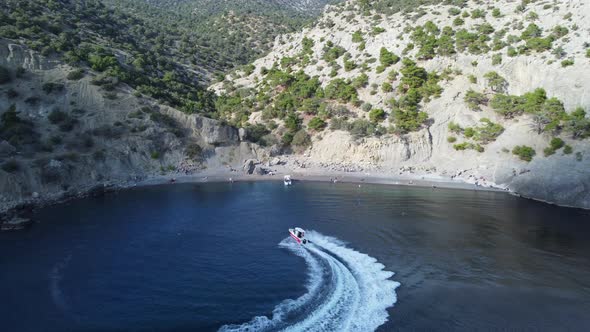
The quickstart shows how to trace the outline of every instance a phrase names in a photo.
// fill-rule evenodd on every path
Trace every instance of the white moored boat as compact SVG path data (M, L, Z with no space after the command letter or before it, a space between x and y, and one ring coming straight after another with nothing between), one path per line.
M289 186L292 185L292 181L290 175L285 175L284 178L284 184L285 186Z
M296 241L300 244L305 244L309 242L308 240L304 238L305 234L305 232L302 228L296 227L293 229L289 229L290 236Z

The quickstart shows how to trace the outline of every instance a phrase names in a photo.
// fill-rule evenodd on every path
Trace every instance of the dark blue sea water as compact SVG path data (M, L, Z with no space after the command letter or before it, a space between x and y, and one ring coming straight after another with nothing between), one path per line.
M301 183L286 188L280 182L180 184L140 188L96 198L84 199L40 210L35 217L36 225L23 232L0 234L0 331L203 331L232 330L349 331L482 330L548 330L589 331L590 320L590 212L551 206L501 193L372 185ZM295 225L310 230L311 244L303 249L288 238L287 229Z

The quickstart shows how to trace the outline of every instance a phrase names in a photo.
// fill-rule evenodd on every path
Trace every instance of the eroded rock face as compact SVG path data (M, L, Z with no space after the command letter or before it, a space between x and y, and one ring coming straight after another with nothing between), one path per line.
M206 143L217 146L220 145L224 145L237 144L239 140L238 130L236 128L226 125L222 125L219 121L211 119L198 116L195 116L195 126L194 130L199 132L199 133Z
M8 44L4 47L0 47L0 64L9 67L16 65L24 68L28 70L47 70L55 68L59 62L51 60L39 54L20 45L14 44Z
M203 143L214 146L233 145L238 144L241 139L237 128L223 124L220 121L192 114L186 114L169 107L161 107L161 112L170 116L180 123L184 127L189 129L192 135L201 139Z
M250 159L246 160L243 166L243 169L246 174L253 174L256 168L259 163L259 161L254 159Z

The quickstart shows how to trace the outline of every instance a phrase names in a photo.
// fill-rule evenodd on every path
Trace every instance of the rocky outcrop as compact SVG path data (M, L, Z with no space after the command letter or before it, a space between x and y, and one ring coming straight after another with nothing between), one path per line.
M193 114L187 114L170 107L162 107L161 109L162 113L169 115L182 125L183 127L188 129L193 137L199 139L202 143L215 146L230 145L236 145L240 140L239 132L237 128L223 124L220 121Z
M11 43L0 38L0 43L6 47L0 47L0 65L7 66L17 65L27 70L49 70L54 68L60 63L56 60L52 60L24 47L21 45Z
M121 84L113 91L106 91L91 82L95 74L89 70L81 80L67 80L66 75L74 69L67 65L44 57L21 46L0 40L0 65L9 68L12 73L12 80L1 87L4 91L10 89L16 91L16 96L11 98L0 97L0 116L14 103L19 118L32 124L30 135L35 138L29 142L14 142L0 139L0 208L0 224L17 220L24 210L17 208L24 205L31 206L83 196L99 187L126 187L149 178L165 175L190 174L209 168L229 169L240 167L243 160L263 156L259 148L247 142L239 142L237 129L215 120L196 115L189 115L145 97L138 97L130 87ZM47 83L54 83L64 87L58 91L44 92L43 85ZM51 122L48 116L59 111L60 120ZM15 75L16 68L26 68L21 78ZM16 224L5 227L14 228Z

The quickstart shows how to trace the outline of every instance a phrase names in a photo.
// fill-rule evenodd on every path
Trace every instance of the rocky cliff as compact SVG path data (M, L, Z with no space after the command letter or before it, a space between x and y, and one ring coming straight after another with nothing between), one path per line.
M349 1L339 6L329 7L316 25L301 32L278 37L273 52L255 62L249 71L236 72L228 81L211 86L220 94L238 96L254 105L247 122L264 124L280 137L287 130L280 110L292 108L303 120L302 128L312 135L312 142L303 154L311 165L347 165L354 169L373 170L388 174L400 174L410 170L418 176L441 176L505 188L528 197L563 205L590 208L590 153L588 115L590 108L590 52L587 37L590 33L590 2L579 0L563 2L469 1L462 6L438 5L420 7L412 12L387 15L366 6L367 2ZM313 97L319 108L312 109L304 102L293 107L284 100L301 100L301 95L291 91L288 76L300 72L319 81L323 90ZM416 90L422 93L422 101L411 110L404 107L412 88L411 71L424 68L429 74L427 82ZM355 135L354 130L344 130L333 124L347 121L349 129L359 119L370 121L379 135ZM416 128L405 130L401 123L403 116L417 109L428 117ZM357 92L342 96L333 92L338 79L341 86L353 86ZM541 99L533 108L532 91L539 88ZM567 130L577 125L586 131L581 136ZM236 121L235 113L227 113L227 121ZM283 83L272 85L282 77L287 77ZM521 146L533 149L521 154ZM287 99L286 92L297 98ZM399 59L411 59L414 64ZM271 100L266 105L260 100ZM510 106L502 105L504 99Z
M162 175L191 174L208 168L239 167L245 159L256 157L250 144L239 142L237 129L208 118L186 114L138 94L125 85L119 84L113 87L100 81L100 76L90 70L80 71L54 59L44 57L21 46L5 41L0 41L0 66L9 69L9 81L0 86L0 166L0 213L23 203L49 201L85 193L94 188L130 185L146 178Z

